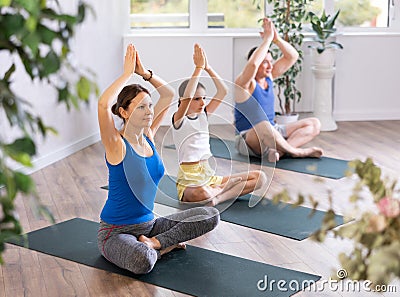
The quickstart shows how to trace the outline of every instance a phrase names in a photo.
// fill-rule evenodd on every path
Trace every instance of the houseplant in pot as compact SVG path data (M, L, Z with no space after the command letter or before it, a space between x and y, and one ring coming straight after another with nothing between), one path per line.
M313 12L309 12L307 17L310 21L312 29L315 34L314 43L316 44L308 46L313 49L311 53L312 57L313 65L319 67L334 67L334 55L336 49L343 49L343 46L339 43L335 41L331 40L332 35L336 32L335 22L340 13L339 9L332 17L326 14L324 9L320 18L315 14Z
M336 30L335 26L335 22L341 10L338 10L332 17L326 14L325 9L322 13L321 17L319 17L312 12L309 12L307 17L310 21L312 29L315 33L314 44L309 46L313 50L311 51L312 67L312 72L314 76L313 96L314 110L314 115L321 121L321 131L333 131L337 129L337 126L333 118L332 111L332 82L335 72L335 50L344 48L341 44L331 39Z
M299 53L299 58L293 66L280 77L274 79L274 83L276 87L276 92L281 112L277 114L276 119L278 123L286 123L288 122L287 118L295 118L291 121L296 121L299 115L295 113L295 103L301 99L301 91L297 88L296 79L302 70L303 60L303 52L301 49L304 37L302 33L302 23L307 16L307 4L311 3L314 0L292 0L276 1L268 0L268 3L273 3L274 6L273 13L269 16L272 20L278 32L284 40L290 43ZM277 47L272 47L271 50L273 58L276 59L280 56L280 51Z

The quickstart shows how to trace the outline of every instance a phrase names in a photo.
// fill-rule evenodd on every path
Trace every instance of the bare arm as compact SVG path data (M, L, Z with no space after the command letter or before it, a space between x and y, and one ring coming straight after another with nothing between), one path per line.
M263 39L261 45L257 48L248 61L244 69L235 80L235 84L243 90L248 92L251 88L252 84L255 84L254 79L256 75L258 68L264 60L267 54L272 41L274 35L273 26L272 22L268 19L264 17L262 26L264 31L259 33ZM243 98L235 98L239 101L245 100Z
M105 148L106 156L108 161L113 164L118 163L122 160L122 153L124 148L123 143L118 130L115 127L111 109L113 103L115 99L134 73L136 61L136 51L133 45L128 45L124 61L124 69L123 74L114 81L102 94L98 102L98 119L100 130L100 134L102 142Z
M228 92L228 88L221 78L212 68L209 64L205 54L205 70L209 75L212 79L217 90L215 94L209 104L206 106L207 114L210 114L214 112L221 103L222 101L226 96Z
M138 53L137 53L135 73L141 76L145 79L149 81L159 94L159 99L157 103L154 108L154 116L152 124L149 131L145 131L145 133L153 142L153 137L156 133L171 104L172 100L174 96L174 92L173 88L168 85L163 79L156 75L146 70L142 63Z
M176 113L174 114L173 119L174 127L176 128L180 126L184 117L186 116L190 103L196 91L201 71L205 66L205 58L204 53L199 45L195 43L194 50L193 59L195 68L191 77L187 85L182 98L180 98L181 102Z
M275 78L280 76L284 74L297 60L299 56L299 55L296 49L290 44L282 38L279 35L275 27L273 27L274 31L274 42L279 48L282 53L282 56L274 63L272 71L272 77Z

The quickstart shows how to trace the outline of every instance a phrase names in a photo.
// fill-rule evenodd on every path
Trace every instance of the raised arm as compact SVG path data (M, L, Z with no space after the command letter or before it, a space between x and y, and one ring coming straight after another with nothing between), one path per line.
M159 99L157 103L154 108L154 115L152 124L149 131L145 131L145 134L152 139L158 129L170 106L174 96L174 92L173 88L168 85L164 80L152 72L153 71L146 70L142 63L138 53L136 55L136 62L135 73L143 77L143 79L151 83L156 90L159 94Z
M129 80L135 71L136 59L136 51L133 45L128 45L124 61L124 67L123 74L114 81L102 94L98 102L98 119L101 139L105 149L107 160L112 163L119 162L122 155L123 145L119 132L115 127L114 120L113 120L111 108L114 101L120 92Z
M296 49L290 44L282 38L279 35L274 25L273 27L274 33L274 37L273 41L279 48L282 53L282 56L274 63L272 71L272 77L275 78L280 76L284 74L297 60L299 56L299 55Z
M253 53L245 66L243 70L235 80L235 84L244 90L248 92L251 88L252 84L254 84L254 79L256 75L258 69L261 64L264 60L267 54L272 41L274 36L273 25L271 21L267 18L264 18L262 26L263 30L260 34L262 38L262 43ZM244 97L248 97L248 95L244 95Z
M213 69L208 62L208 60L205 54L204 53L205 59L205 70L212 79L217 90L215 94L209 103L206 107L207 114L212 114L221 103L222 101L226 96L228 92L228 88L221 78Z
M173 123L175 128L180 127L183 119L186 115L191 101L196 91L201 71L205 68L205 56L203 51L199 45L195 43L194 50L193 59L195 67L191 77L186 87L183 95L180 99L180 104L177 110L173 116Z

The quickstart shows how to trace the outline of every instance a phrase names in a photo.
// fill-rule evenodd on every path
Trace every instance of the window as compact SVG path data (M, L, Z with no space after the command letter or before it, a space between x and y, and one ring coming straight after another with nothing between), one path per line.
M360 0L356 1L348 0L335 0L334 5L335 11L340 9L341 11L338 19L340 25L347 27L389 27L389 4L390 0Z
M188 28L192 31L202 31L213 28L255 28L259 27L258 20L264 16L264 0L260 0L259 6L254 0L131 0L130 14L131 26L133 29L144 28Z
M162 27L171 28L189 28L189 0L131 0L131 15L130 19L132 28L158 28Z
M257 4L252 1L246 0L225 1L217 0L208 0L208 14L217 14L221 16L218 20L215 21L208 18L208 28L254 28L259 27L258 20L264 16L264 5L263 0L259 7L257 7Z
M176 28L180 29L185 28L192 32L203 32L215 30L220 27L226 30L234 30L250 28L259 28L258 20L271 11L272 4L268 4L269 0L131 0L131 28ZM340 9L340 13L336 24L338 28L357 28L361 29L370 28L400 28L400 7L395 6L400 0L312 0L309 9L319 16L324 8L330 16ZM399 20L395 19L396 14L399 16Z
M371 28L378 27L383 28L389 26L389 15L390 3L394 0L314 0L311 5L310 10L319 15L322 13L323 8L325 8L328 14L334 14L337 10L341 10L337 22L337 27L358 27Z

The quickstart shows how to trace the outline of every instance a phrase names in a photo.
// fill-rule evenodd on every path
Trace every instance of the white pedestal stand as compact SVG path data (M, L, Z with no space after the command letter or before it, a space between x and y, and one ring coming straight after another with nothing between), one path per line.
M332 115L332 81L335 71L335 67L323 68L316 66L312 66L312 72L314 76L313 101L314 105L314 115L320 120L321 124L321 131L332 131L337 130L337 126L335 121Z

